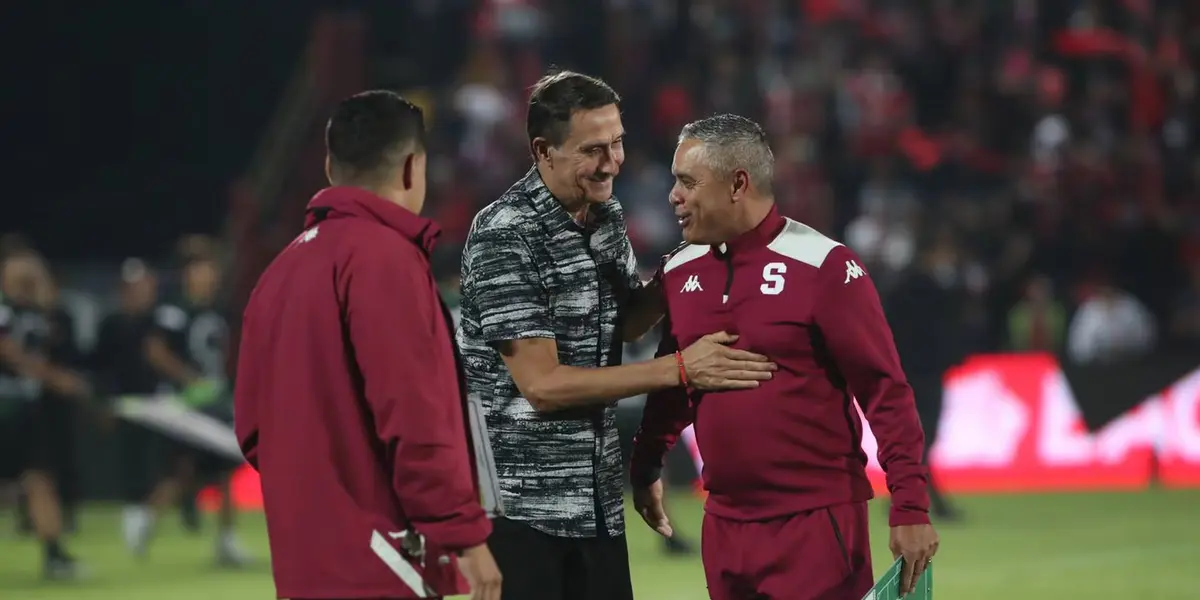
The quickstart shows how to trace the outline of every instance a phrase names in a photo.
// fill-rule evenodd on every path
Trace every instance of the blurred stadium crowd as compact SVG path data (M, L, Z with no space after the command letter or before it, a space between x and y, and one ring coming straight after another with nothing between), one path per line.
M609 0L496 0L482 3L414 1L413 8L454 31L471 31L472 42L429 58L427 70L452 74L401 90L426 108L431 126L430 199L425 212L444 227L436 267L450 302L454 300L460 250L474 215L530 166L523 114L529 85L554 64L602 76L623 95L627 159L615 184L647 277L680 237L667 197L673 182L669 165L680 125L718 111L748 115L767 126L776 155L777 199L783 213L844 241L859 253L885 295L885 303L918 333L937 331L926 351L943 355L938 365L968 353L1003 349L1061 352L1078 362L1118 360L1164 348L1200 349L1200 158L1197 154L1200 5L1182 0ZM90 352L101 314L63 311L50 281L42 306L70 329L70 316L90 332L67 331L54 359L69 364ZM116 309L120 278L115 271L63 281L64 290L89 279L105 309ZM1 252L36 249L37 240L12 239ZM443 29L425 32L432 44Z
M628 152L616 192L630 217L630 233L648 274L679 237L667 199L674 140L682 123L717 111L750 115L768 126L776 153L777 199L785 213L847 243L860 253L886 292L902 292L905 273L919 271L927 254L939 254L937 280L957 290L959 315L924 315L961 322L961 352L1012 349L1064 350L1074 309L1083 307L1072 355L1082 362L1149 349L1157 342L1200 345L1200 163L1196 149L1196 44L1188 42L1200 11L1186 2L1142 0L1036 2L960 0L907 1L609 0L603 7L600 47L566 57L559 24L566 3L529 1L491 2L491 10L471 14L478 41L455 67L457 79L416 93L433 112L434 156L430 214L445 227L439 269L453 288L459 249L475 213L529 166L522 114L528 86L555 56L562 66L595 70L622 93Z

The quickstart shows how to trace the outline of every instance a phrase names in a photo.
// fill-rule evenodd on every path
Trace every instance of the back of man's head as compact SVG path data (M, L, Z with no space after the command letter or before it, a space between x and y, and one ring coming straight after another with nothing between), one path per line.
M419 108L398 94L390 91L366 91L343 100L336 108L327 125L328 175L334 185L359 185L372 187L386 184L410 155L425 153L425 127L423 114Z
M596 109L620 103L621 98L612 87L600 79L572 71L563 70L551 73L541 79L532 87L527 116L527 132L530 143L539 138L546 140L549 146L558 147L569 137L571 116L577 111Z
M679 141L696 140L703 144L704 163L718 177L729 179L738 171L744 171L749 177L751 184L761 197L772 197L772 187L774 158L765 130L755 121L739 115L723 114L705 118L685 125L680 133Z

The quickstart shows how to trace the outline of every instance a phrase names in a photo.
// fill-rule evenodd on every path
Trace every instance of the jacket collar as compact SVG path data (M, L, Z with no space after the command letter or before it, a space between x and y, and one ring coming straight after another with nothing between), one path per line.
M784 217L779 214L777 206L773 204L767 216L754 228L722 244L717 244L713 246L715 253L722 254L729 252L740 252L764 247L773 241L784 227L786 221Z
M540 222L552 228L579 231L592 230L612 217L617 200L612 197L602 203L589 206L588 220L586 225L579 224L566 210L545 184L535 164L525 175L520 184L522 188L528 195Z
M316 194L307 205L305 225L306 230L326 219L347 218L361 218L376 222L399 233L424 250L427 255L431 252L440 233L440 228L431 220L420 216L403 207L382 198L365 189L346 186L338 186L324 189Z

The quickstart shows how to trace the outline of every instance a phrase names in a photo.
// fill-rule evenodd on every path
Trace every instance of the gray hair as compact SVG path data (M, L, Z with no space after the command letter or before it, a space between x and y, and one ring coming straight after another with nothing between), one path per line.
M753 120L734 114L721 114L695 121L684 126L679 137L679 144L688 139L694 139L703 143L703 160L719 177L730 177L735 170L744 170L749 174L752 185L770 195L772 187L774 158L764 129Z

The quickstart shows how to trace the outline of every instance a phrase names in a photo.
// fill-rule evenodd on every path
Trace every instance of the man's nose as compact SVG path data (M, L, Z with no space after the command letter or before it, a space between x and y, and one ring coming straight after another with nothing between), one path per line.
M614 175L619 171L620 163L616 158L612 152L606 152L599 166L599 171L607 175Z

